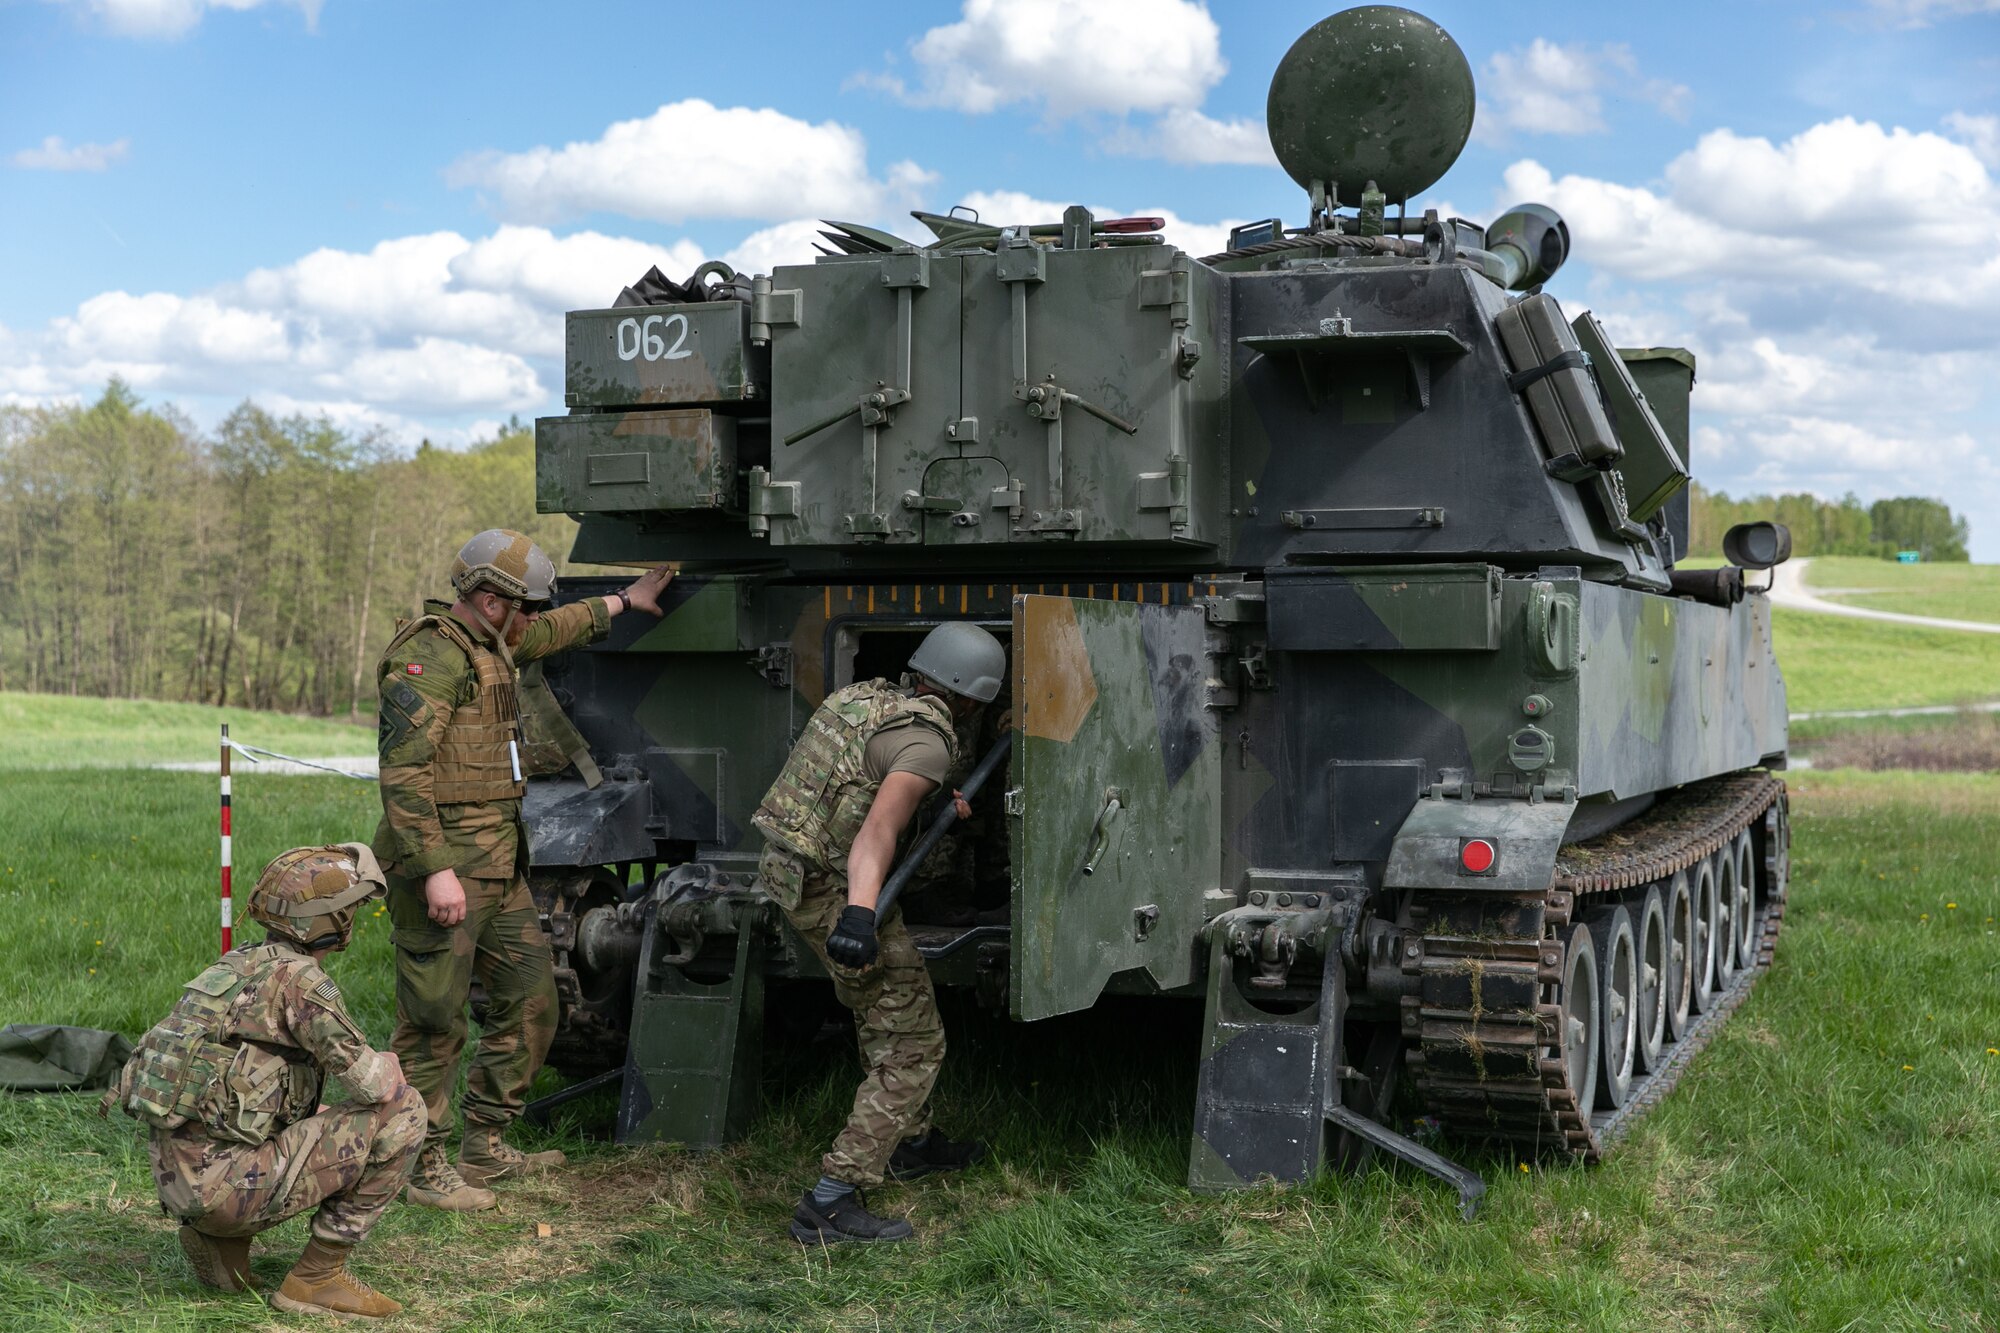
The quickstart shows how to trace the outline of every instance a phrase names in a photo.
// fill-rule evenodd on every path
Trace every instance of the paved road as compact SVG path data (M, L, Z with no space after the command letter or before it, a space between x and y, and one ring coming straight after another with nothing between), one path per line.
M1806 588L1805 573L1811 559L1795 559L1777 567L1770 595L1773 603L1782 607L1857 618L1906 624L1930 628L1986 633L2000 633L2000 623L1980 622L1912 615L1842 604L1816 596Z

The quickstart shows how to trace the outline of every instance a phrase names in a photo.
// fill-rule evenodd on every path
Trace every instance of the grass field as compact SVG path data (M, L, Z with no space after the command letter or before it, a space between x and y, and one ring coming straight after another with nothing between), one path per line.
M1908 614L2000 623L2000 565L1951 562L1909 565L1860 557L1814 557L1806 572L1808 586L1817 594L1844 604Z
M233 741L305 757L373 755L376 746L372 720L365 726L286 714L142 700L112 700L0 691L0 771L131 766L216 759L219 724L229 722Z
M1967 631L1937 630L1802 611L1773 608L1773 631L1778 659L1787 684L1790 708L1793 712L1956 704L2000 698L2000 636Z
M458 1217L394 1208L356 1266L411 1307L399 1327L785 1329L1112 1327L1122 1329L1995 1329L2000 1323L2000 894L1989 864L2000 777L1814 773L1797 775L1794 899L1776 966L1668 1102L1600 1169L1547 1168L1460 1147L1493 1183L1487 1210L1467 1225L1433 1184L1385 1173L1208 1200L1182 1189L1193 1096L1195 1007L1124 1006L1023 1028L951 1006L952 1051L936 1100L941 1125L994 1141L994 1161L959 1179L882 1190L877 1201L919 1224L920 1242L877 1252L804 1254L783 1235L791 1205L842 1115L854 1076L851 1040L837 1032L772 1054L766 1080L772 1104L749 1143L709 1156L605 1145L609 1103L588 1104L545 1137L572 1152L571 1171L506 1189L503 1212ZM177 773L0 773L0 890L10 927L0 935L0 1014L10 1021L63 1021L140 1032L214 951L213 779ZM151 1194L142 1139L131 1121L97 1119L90 1095L0 1100L0 1328L267 1328L301 1323L195 1286ZM376 815L372 787L331 779L250 775L238 780L238 865L250 869L292 843L366 835ZM332 964L360 1019L380 1039L391 1022L386 918L365 917L354 948ZM259 1242L256 1272L275 1283L304 1237L297 1220Z

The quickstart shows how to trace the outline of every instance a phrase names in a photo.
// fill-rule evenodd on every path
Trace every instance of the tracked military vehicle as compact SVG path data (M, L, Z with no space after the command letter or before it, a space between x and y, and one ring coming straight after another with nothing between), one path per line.
M620 1086L619 1137L717 1144L741 1132L755 1108L766 987L811 979L816 965L758 889L752 812L818 701L855 678L895 677L923 632L945 619L976 620L1009 645L1011 747L976 801L994 816L974 855L996 911L906 912L935 977L1028 1024L1120 994L1206 998L1188 1179L1201 1190L1296 1179L1381 1149L1451 1182L1469 1208L1480 1182L1436 1151L1469 1137L1593 1161L1664 1093L1769 962L1786 895L1785 701L1765 597L1743 577L1789 553L1782 528L1751 524L1730 534L1731 567L1686 571L1689 353L1617 347L1589 313L1568 316L1542 288L1570 248L1563 220L1530 202L1485 225L1410 208L1454 161L1473 123L1472 74L1452 38L1417 13L1372 5L1335 14L1298 39L1271 85L1268 120L1279 161L1306 191L1306 220L1239 226L1224 253L1194 257L1164 242L1157 220L916 214L927 240L831 221L817 261L746 275L709 263L683 284L652 273L611 307L567 316L566 414L536 423L539 505L579 519L573 564L678 563L668 613L552 666L553 708L529 714L552 774L530 789L533 884L554 939L564 1006L554 1063L591 1086ZM1433 1148L1404 1137L1398 1105L1443 1125Z

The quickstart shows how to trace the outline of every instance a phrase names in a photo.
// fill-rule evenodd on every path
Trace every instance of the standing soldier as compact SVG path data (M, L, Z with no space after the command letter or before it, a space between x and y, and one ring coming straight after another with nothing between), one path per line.
M353 843L289 850L267 866L250 896L249 916L267 929L264 943L235 948L189 983L170 1014L142 1038L106 1100L152 1127L150 1150L161 1208L182 1222L178 1238L200 1282L236 1293L251 1285L250 1237L317 1205L305 1250L270 1300L279 1310L367 1318L390 1316L403 1308L345 1271L346 1260L405 1184L423 1138L423 1103L404 1078L395 1055L372 1050L319 961L348 944L358 904L383 890L382 875L368 847ZM317 1111L329 1076L345 1087L354 1101Z
M908 661L911 674L901 686L879 679L848 685L823 701L752 820L768 842L760 864L760 882L785 912L794 929L825 963L839 1000L853 1012L865 1072L846 1125L822 1161L822 1177L797 1204L790 1232L802 1243L901 1241L914 1235L909 1222L873 1215L857 1188L880 1183L886 1171L900 1180L967 1166L984 1156L982 1144L953 1142L930 1127L927 1103L946 1049L929 973L898 913L879 923L874 909L902 833L923 801L942 786L958 755L955 725L995 698L1005 671L1005 650L989 632L967 622L948 622L931 631Z
M488 529L467 541L453 564L454 603L426 602L426 614L400 630L378 663L380 788L385 813L373 846L389 872L388 902L396 951L398 1021L391 1044L427 1108L428 1130L407 1194L411 1202L460 1211L491 1208L496 1200L485 1184L562 1164L561 1151L525 1154L502 1140L550 1046L557 1021L552 955L528 887L516 665L604 638L610 619L633 607L661 616L657 598L673 575L663 568L650 571L620 592L547 610L554 593L554 565L520 532ZM466 1037L470 984L477 977L488 1005L467 1082L465 1135L455 1168L445 1142L452 1126L451 1098Z

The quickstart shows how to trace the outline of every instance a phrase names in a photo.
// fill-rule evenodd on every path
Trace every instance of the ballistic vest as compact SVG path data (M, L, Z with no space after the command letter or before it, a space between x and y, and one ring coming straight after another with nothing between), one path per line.
M954 765L958 756L958 742L949 707L941 698L914 695L909 689L878 679L852 684L830 695L813 714L780 775L751 819L765 837L823 866L843 865L881 784L866 775L866 747L882 731L914 725L929 726L944 738Z
M290 1059L284 1052L233 1035L229 1024L239 994L253 978L273 974L286 951L273 959L268 946L232 951L188 983L172 1011L141 1038L107 1099L154 1130L171 1131L196 1122L210 1138L255 1146L286 1126L313 1113L323 1084L318 1069L297 1050Z
M517 778L509 743L519 740L517 678L499 654L477 642L451 616L431 614L419 618L402 628L384 651L384 667L406 641L427 629L435 629L467 656L476 678L472 700L454 707L431 767L435 804L471 804L520 799L526 788Z

